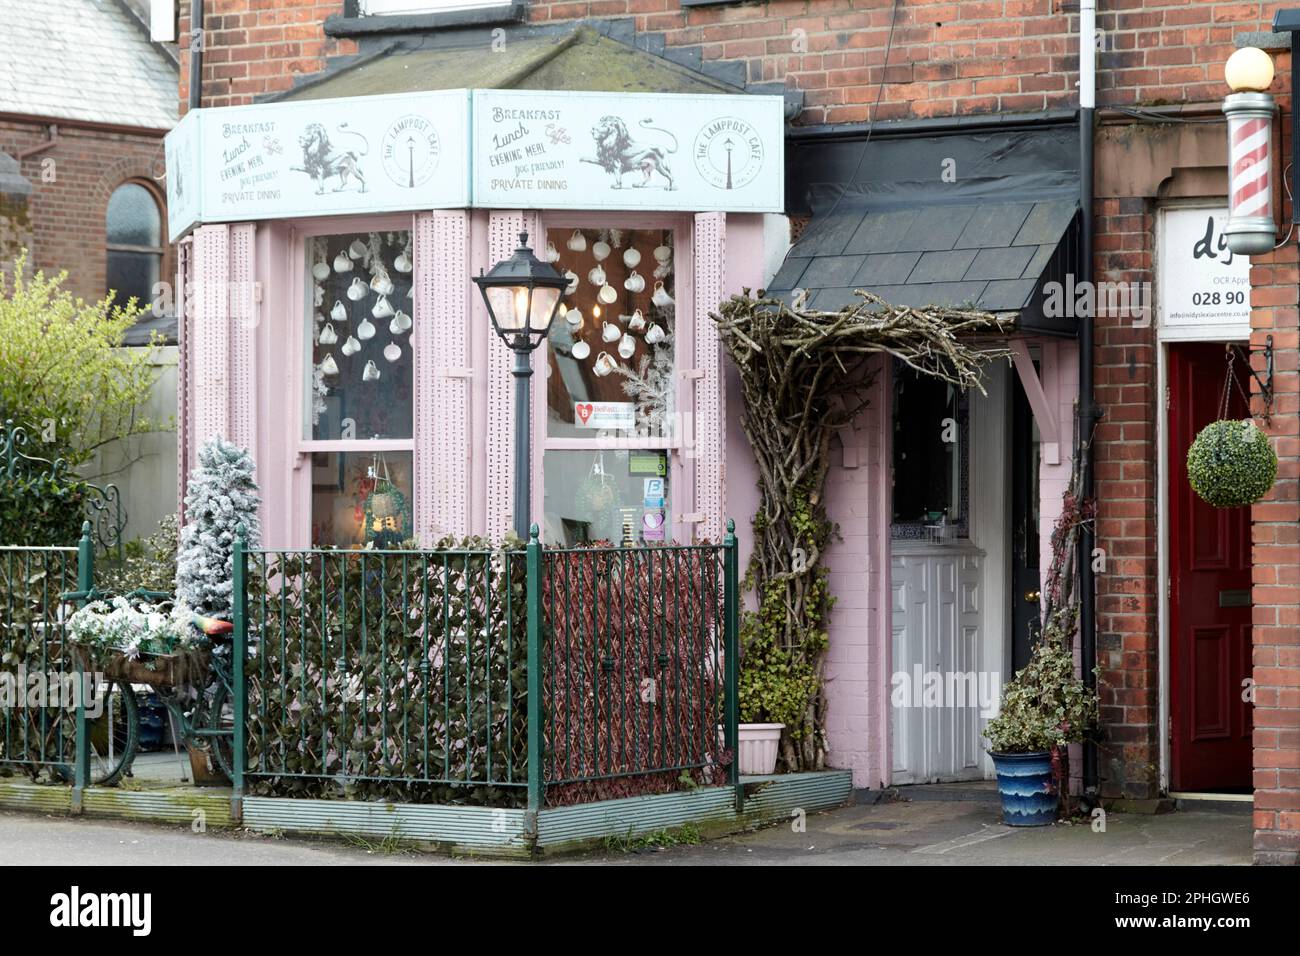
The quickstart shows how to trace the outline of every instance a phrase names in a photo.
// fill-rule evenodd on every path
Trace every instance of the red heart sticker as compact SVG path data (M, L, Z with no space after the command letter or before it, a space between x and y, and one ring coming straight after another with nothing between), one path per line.
M594 410L594 405L590 403L577 403L575 406L575 411L583 426L587 423Z

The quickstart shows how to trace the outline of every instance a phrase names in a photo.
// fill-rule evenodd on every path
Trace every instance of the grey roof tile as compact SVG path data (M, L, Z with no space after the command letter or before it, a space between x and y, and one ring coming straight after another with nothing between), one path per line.
M768 285L769 290L789 290L799 287L800 279L811 259L792 256L786 258L777 273Z
M1014 246L1005 248L987 248L979 250L965 277L969 279L984 279L993 280L1018 279L1024 275L1026 267L1037 251L1038 247L1026 246Z
M976 255L976 250L958 250L956 251L944 251L924 252L909 278L907 284L958 282L964 279Z
M918 251L907 253L887 253L868 255L852 281L854 285L861 288L871 288L884 285L905 284L921 255Z
M1024 279L991 281L978 301L978 306L989 311L1018 311L1026 306L1037 284L1037 277L1033 279Z
M977 207L968 205L964 206L936 205L921 208L896 246L896 251L923 251L952 249L968 223Z
M918 213L913 209L891 209L865 214L844 251L851 253L875 253L899 251L899 244Z
M953 248L978 248L1001 247L1010 245L1033 208L1033 202L1013 203L991 203L977 206Z
M1073 201L1060 200L1036 203L1014 240L1013 245L1040 245L1057 243L1075 215L1077 207Z
M866 256L822 256L812 259L799 281L803 286L819 288L851 286L855 276Z
M861 210L833 211L829 216L814 218L791 251L791 255L808 257L820 255L838 255L846 251L846 245L861 221L863 214Z

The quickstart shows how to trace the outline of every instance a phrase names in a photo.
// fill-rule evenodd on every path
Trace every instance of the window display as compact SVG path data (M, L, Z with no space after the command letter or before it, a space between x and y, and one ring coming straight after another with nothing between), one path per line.
M672 438L675 406L673 231L668 229L552 229L547 232L547 245L541 256L566 275L570 283L562 310L552 327L548 341L547 436L553 438L590 438L617 436Z
M591 450L554 449L545 451L543 465L545 476L545 527L542 535L549 545L570 546L606 541L618 545L660 544L669 542L669 481L666 452L662 450L595 449Z
M318 547L395 549L414 537L412 518L412 452L317 452L312 454L312 543Z
M413 369L411 335L414 324L410 231L314 237L308 240L308 373L304 437L315 441L413 438Z

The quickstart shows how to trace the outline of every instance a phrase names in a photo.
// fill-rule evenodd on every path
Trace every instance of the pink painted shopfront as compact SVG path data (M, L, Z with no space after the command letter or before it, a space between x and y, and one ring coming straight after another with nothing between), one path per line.
M264 544L274 547L382 545L413 538L428 546L447 535L502 537L510 526L514 452L512 355L493 332L472 277L513 253L520 236L571 279L564 312L533 359L533 513L546 542L717 540L727 514L724 360L708 313L728 294L763 283L764 221L776 222L783 203L783 111L781 97L486 90L444 90L342 99L316 99L191 112L167 141L172 235L180 240L182 490L198 444L218 432L253 450L263 497ZM369 514L364 501L379 484L392 484L407 505L395 513Z

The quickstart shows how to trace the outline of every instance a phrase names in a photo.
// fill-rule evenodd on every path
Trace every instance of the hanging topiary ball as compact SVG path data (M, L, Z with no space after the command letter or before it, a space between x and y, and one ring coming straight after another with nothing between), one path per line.
M1215 421L1201 430L1190 447L1187 458L1188 477L1193 490L1210 505L1223 508L1247 505L1260 500L1274 484L1277 471L1277 457L1267 437L1250 419L1238 421Z

